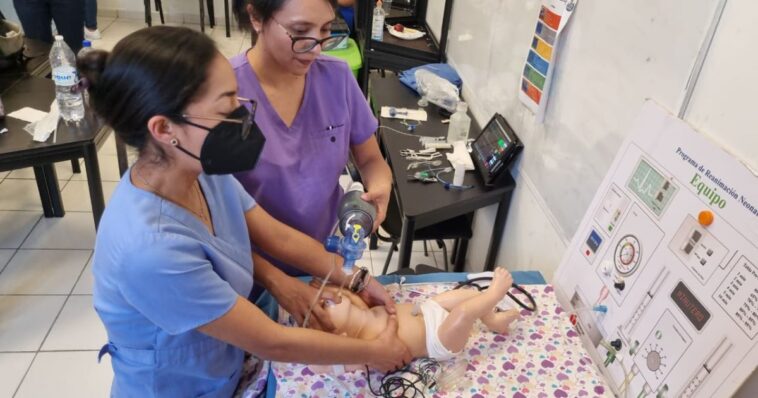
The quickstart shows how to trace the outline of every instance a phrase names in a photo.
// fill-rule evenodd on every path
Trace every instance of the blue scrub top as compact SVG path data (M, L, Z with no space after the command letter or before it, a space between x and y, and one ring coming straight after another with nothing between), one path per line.
M94 306L105 326L109 341L100 353L111 353L114 373L111 395L115 397L231 397L240 377L244 352L240 349L194 330L220 317L230 310L239 296L247 297L253 285L253 266L249 236L244 214L255 205L254 200L232 176L214 176L200 175L199 180L207 201L216 235L210 233L201 221L185 209L133 185L127 171L116 189L102 217L97 235L93 264L94 286Z

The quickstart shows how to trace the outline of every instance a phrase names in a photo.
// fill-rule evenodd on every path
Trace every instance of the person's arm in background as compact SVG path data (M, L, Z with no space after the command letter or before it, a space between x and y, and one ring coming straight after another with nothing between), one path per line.
M375 205L377 211L377 215L373 229L375 232L385 219L392 187L392 174L388 165L382 156L375 136L371 136L364 142L351 147L353 157L367 191L361 198Z

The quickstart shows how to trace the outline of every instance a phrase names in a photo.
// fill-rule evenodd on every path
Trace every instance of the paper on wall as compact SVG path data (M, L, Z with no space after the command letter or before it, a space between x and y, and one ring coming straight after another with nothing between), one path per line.
M537 21L535 31L525 63L520 82L519 98L524 105L534 113L538 122L542 122L548 101L550 85L556 64L558 43L562 32L571 16L578 0L543 0Z

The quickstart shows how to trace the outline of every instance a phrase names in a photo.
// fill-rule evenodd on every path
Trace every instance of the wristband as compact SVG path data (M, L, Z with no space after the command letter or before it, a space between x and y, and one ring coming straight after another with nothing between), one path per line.
M354 293L360 293L365 288L368 283L370 279L370 275L368 269L364 267L358 267L359 269L352 277L349 286L349 290Z

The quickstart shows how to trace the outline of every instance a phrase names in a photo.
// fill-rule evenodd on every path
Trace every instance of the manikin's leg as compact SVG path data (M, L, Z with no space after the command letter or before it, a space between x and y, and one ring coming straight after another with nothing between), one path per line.
M506 333L510 324L519 317L520 311L516 309L511 309L503 312L489 312L480 318L485 325L490 330L499 333ZM451 290L441 293L432 299L450 312L459 304L469 299L479 296L481 292L473 288Z
M464 290L454 296L451 294L446 297L442 294L433 299L450 312L440 326L437 332L441 343L452 352L457 352L463 349L470 335L474 323L478 319L487 317L490 322L494 320L487 315L497 315L492 313L495 306L506 294L512 283L512 278L506 270L501 268L495 268L493 279L488 289L480 293L468 290Z

